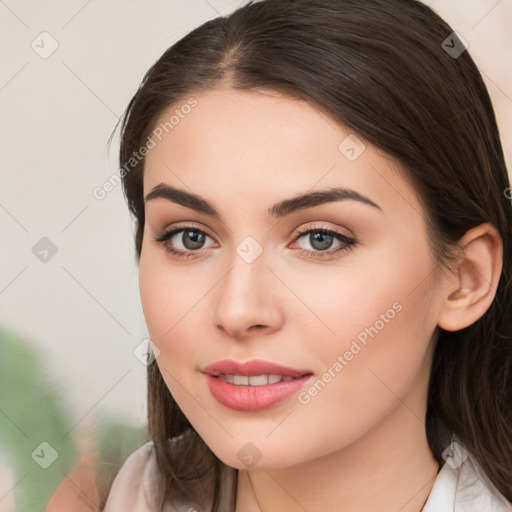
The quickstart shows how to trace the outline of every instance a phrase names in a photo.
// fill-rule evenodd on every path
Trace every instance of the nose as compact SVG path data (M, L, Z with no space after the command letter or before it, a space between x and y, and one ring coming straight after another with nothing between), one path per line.
M235 253L229 270L216 288L213 296L215 301L213 311L215 326L226 334L233 338L240 340L256 335L269 334L279 329L283 321L283 308L282 285L272 272L267 266L268 261L263 252L255 261L249 263Z

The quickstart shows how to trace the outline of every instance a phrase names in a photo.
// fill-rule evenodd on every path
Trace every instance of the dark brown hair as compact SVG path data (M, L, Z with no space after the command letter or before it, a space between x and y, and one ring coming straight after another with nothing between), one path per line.
M141 85L127 107L121 125L120 163L123 167L143 145L166 109L186 101L192 94L224 85L244 91L269 89L315 104L402 164L426 209L430 246L440 268L449 266L454 245L471 228L490 221L501 234L504 252L503 267L495 297L487 312L471 326L452 333L436 328L437 340L429 387L425 424L428 443L436 460L443 464L442 451L450 444L452 432L468 448L497 489L512 502L512 209L505 190L510 186L493 108L478 68L448 24L422 2L411 0L267 0L248 4L228 16L207 21L170 47L144 76ZM176 496L199 502L192 483L209 480L213 510L218 510L218 492L223 464L204 443L174 401L155 362L148 367L148 426L164 481L166 501ZM124 192L136 223L135 240L137 264L140 260L144 224L143 181L144 158L122 175ZM191 434L180 453L174 453L168 439L186 432Z

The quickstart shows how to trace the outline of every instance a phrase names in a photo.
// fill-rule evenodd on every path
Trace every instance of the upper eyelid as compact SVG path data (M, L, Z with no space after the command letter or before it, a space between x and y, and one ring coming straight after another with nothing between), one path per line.
M302 235L311 231L320 231L322 230L332 232L338 234L347 238L352 238L352 235L341 232L339 228L332 227L328 225L318 223L312 226L310 226L297 228L294 232L297 235Z
M169 233L174 231L185 230L188 228L192 228L205 233L214 238L214 236L209 234L208 228L203 227L199 225L194 224L194 221L187 221L189 222L173 224L171 227L167 227L167 226L159 231L164 234ZM317 221L314 225L310 225L305 227L300 226L299 228L294 229L292 233L298 234L302 234L310 230L327 230L340 233L345 236L350 237L350 235L339 232L339 229Z
M170 227L166 227L159 231L163 235L164 235L181 231L185 231L189 228L189 230L196 230L202 232L206 234L212 238L216 238L210 234L208 229L204 228L201 226L195 225L189 221L190 222L181 224L179 223Z

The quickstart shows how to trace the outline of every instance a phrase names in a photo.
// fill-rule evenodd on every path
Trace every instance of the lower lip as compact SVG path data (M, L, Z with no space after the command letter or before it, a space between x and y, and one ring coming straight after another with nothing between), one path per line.
M219 378L210 375L206 375L208 385L211 393L221 404L233 410L249 412L263 410L272 407L285 400L299 391L314 375L308 375L288 381L282 381L278 383L259 386L238 386L225 382Z

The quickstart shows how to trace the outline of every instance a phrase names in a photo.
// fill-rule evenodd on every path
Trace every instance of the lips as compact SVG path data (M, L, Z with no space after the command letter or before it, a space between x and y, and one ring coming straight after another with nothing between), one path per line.
M285 377L299 378L314 373L309 369L304 370L291 368L267 361L261 360L253 360L245 362L239 362L232 360L221 360L207 366L200 371L214 377L221 375L257 376L262 375L279 375Z
M205 375L206 383L212 395L218 402L226 407L237 411L250 412L256 412L273 407L286 400L298 392L314 378L312 371L292 368L261 360L255 360L244 362L238 362L231 360L222 360L207 366L201 370Z

